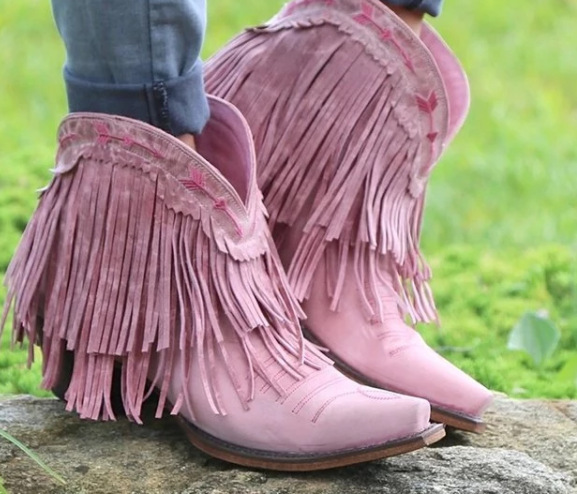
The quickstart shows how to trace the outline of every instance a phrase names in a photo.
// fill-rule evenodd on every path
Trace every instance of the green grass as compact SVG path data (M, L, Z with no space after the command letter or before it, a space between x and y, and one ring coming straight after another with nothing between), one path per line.
M473 96L470 119L435 171L430 185L423 238L424 246L435 272L434 287L443 322L442 328L423 327L424 336L444 354L491 387L519 396L577 397L575 377L568 369L577 356L577 195L575 130L577 126L577 59L573 52L577 3L564 0L541 2L510 1L486 0L482 2L449 2L442 17L432 22L460 57L470 77ZM38 0L0 1L0 65L3 71L0 95L0 273L4 271L35 203L35 190L47 183L54 156L56 126L67 111L61 76L64 53L51 17L49 2ZM507 333L526 310L546 309L562 331L561 347L543 369L535 369L526 356L506 350ZM245 26L259 23L273 15L282 2L211 0L205 54L209 55ZM0 393L36 392L39 379L38 363L30 373L25 370L26 351L7 352L9 333L4 333L0 355Z
M577 158L574 131L577 121L577 94L574 83L577 73L577 59L570 53L577 3L564 1L534 2L529 9L522 1L503 2L490 0L447 6L447 12L438 26L462 60L471 80L473 98L470 117L461 134L433 176L429 197L425 238L426 246L436 249L448 242L460 241L498 249L509 246L521 249L546 243L575 244L577 228L576 200L577 182L573 172Z

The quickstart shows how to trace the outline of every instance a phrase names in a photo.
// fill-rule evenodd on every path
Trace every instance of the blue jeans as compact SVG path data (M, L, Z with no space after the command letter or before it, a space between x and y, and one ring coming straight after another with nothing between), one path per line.
M70 111L88 111L122 115L147 122L175 135L200 132L210 115L203 86L202 63L199 57L206 25L205 0L52 0L55 21L65 44L67 56L64 74Z
M70 112L85 111L122 115L150 123L174 135L200 132L210 116L202 79L202 63L199 57L206 26L206 11L205 0L51 0L55 21L65 44L67 55L64 75ZM432 15L439 13L442 0L386 0L391 4L424 10Z

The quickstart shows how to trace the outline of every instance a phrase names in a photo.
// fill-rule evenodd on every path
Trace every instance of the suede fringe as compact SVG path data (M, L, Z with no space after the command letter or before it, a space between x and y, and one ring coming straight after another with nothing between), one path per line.
M289 269L289 280L299 301L307 298L316 266L323 260L332 266L328 288L334 310L338 308L344 273L349 262L354 262L359 292L363 293L367 319L377 322L384 319L376 288L379 281L385 282L397 292L400 309L414 321L435 321L437 314L428 281L431 273L419 249L426 179L441 150L441 141L446 123L446 105L441 81L426 50L388 16L385 9L367 9L363 2L327 1L290 2L270 24L241 34L209 61L206 68L206 83L209 91L235 104L244 114L254 135L259 166L259 180L270 215L270 226L287 225L301 229L304 233Z
M245 408L253 398L255 374L260 376L280 393L284 392L266 371L247 335L255 330L283 369L298 377L302 362L317 367L319 358L306 351L297 318L301 314L281 272L280 261L268 250L241 262L223 250L214 233L218 226L210 219L210 212L199 207L196 199L204 192L175 186L169 173L144 161L143 157L115 149L113 142L101 142L63 152L52 184L44 191L38 207L28 225L5 277L8 293L1 329L13 304L14 340L41 344L43 353L43 388L52 389L58 381L65 350L74 352L74 367L67 395L67 410L76 410L84 419L114 419L110 396L114 366L121 366L123 404L128 417L138 422L143 401L153 388L159 393L157 416L162 415L169 389L171 364L176 352L183 351L187 377L194 358L198 361L206 394L214 413L225 414L212 370L217 359L223 360ZM244 352L253 381L248 393L241 391L240 381L229 362L220 327L223 318L228 319ZM176 193L187 197L189 213L179 212L168 206L165 198ZM184 400L189 400L186 385L171 411L177 413ZM151 365L164 371L151 375Z

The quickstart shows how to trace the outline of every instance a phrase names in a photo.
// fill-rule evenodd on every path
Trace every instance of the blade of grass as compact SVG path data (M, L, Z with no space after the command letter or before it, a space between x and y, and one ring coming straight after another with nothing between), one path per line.
M4 438L13 444L20 449L48 474L61 484L66 485L65 480L58 474L53 470L43 461L31 450L18 440L4 430L0 429L0 437ZM0 494L2 494L2 490L3 488L0 482Z

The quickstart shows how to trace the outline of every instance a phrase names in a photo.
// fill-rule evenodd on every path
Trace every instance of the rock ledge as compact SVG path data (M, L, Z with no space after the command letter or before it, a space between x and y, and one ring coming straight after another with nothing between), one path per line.
M453 433L437 447L369 464L313 474L288 474L254 471L235 467L206 456L188 444L171 420L148 420L144 427L121 420L111 423L97 423L79 420L75 415L65 412L62 404L55 400L21 396L0 399L0 427L27 444L68 481L65 487L56 484L14 447L0 439L0 473L9 494L113 494L134 493L223 494L373 494L525 494L577 494L577 402L522 401L499 397L486 418L490 424L483 436Z

